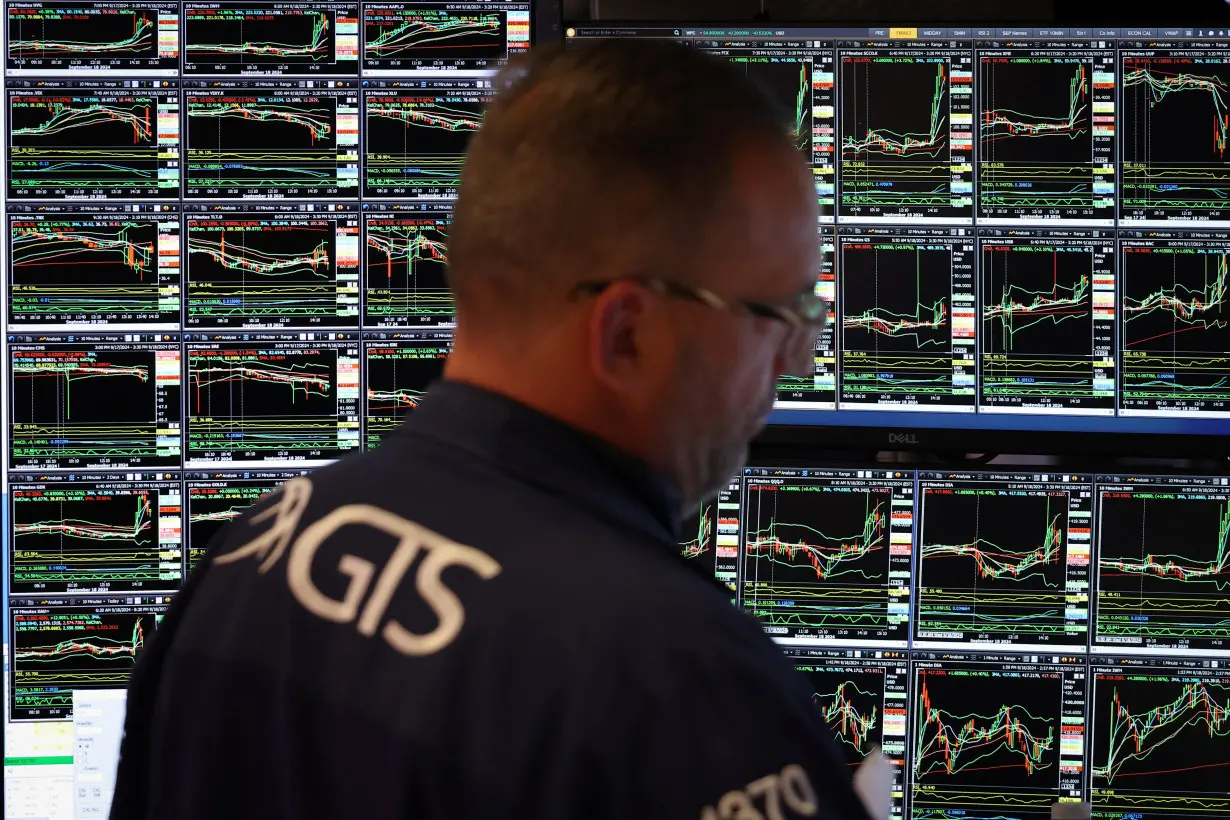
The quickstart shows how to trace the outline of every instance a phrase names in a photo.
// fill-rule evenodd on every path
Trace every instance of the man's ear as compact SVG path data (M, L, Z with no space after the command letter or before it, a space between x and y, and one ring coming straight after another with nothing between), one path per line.
M652 295L635 282L620 281L615 283L594 298L589 318L590 367L596 378L611 390L622 392L627 389L627 380L638 372L644 353L644 321L654 308Z

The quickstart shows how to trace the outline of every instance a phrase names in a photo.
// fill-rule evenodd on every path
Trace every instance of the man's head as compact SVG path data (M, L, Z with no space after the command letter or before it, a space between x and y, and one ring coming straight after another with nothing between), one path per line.
M772 404L778 374L810 372L816 327L800 327L739 308L741 300L791 308L813 289L818 268L817 201L811 172L788 132L788 120L738 66L675 44L604 40L569 50L541 50L500 74L496 98L468 152L449 242L449 275L457 306L456 342L445 375L506 394L609 441L657 466L677 482L689 507L715 491L740 467ZM689 288L704 290L732 306L729 310L684 297ZM650 280L668 281L685 287L665 292Z

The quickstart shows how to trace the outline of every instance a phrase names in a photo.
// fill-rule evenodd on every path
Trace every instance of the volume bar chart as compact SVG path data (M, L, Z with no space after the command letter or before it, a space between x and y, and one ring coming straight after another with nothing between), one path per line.
M881 471L871 478L855 471L782 469L763 476L760 470L745 470L743 484L742 575L742 607L762 620L767 633L784 643L807 644L840 641L906 646L910 611L909 581L914 512L912 482Z

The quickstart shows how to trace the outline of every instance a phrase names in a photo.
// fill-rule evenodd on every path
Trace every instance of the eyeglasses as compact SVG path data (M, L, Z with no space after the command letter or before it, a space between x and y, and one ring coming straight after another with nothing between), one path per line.
M781 321L796 329L822 328L827 321L830 304L812 290L795 295L791 304L782 306L746 300L725 300L707 289L652 277L627 277L626 279L585 282L579 284L571 291L574 297L597 295L617 281L634 281L661 295L700 303L715 309L740 314L747 314Z

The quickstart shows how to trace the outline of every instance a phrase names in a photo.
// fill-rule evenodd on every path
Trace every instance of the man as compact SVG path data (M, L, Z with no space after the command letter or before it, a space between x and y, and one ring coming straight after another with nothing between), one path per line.
M543 50L501 75L499 95L468 155L450 238L450 279L458 309L455 348L444 376L399 432L374 451L288 483L231 526L177 599L134 674L112 818L692 818L729 820L866 817L801 681L754 621L730 606L727 591L679 557L680 519L736 472L770 409L778 373L807 371L825 306L813 293L818 258L816 199L810 173L774 109L738 69L681 47L609 41L578 51Z

